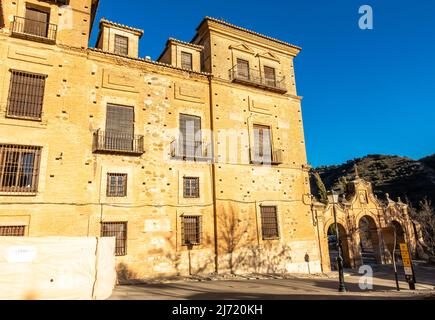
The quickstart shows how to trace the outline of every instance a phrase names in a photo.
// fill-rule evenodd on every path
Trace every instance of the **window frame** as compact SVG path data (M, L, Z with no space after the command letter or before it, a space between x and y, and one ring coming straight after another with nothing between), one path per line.
M115 237L115 256L126 256L127 254L128 229L128 222L124 221L106 221L101 223L100 237ZM122 231L116 230L116 228L112 228L111 230L105 229L105 226L118 226L123 225L124 227ZM118 236L121 232L122 236L120 239Z
M242 58L238 58L236 59L237 73L237 77L238 77L244 80L248 80L248 82L251 78L250 71L250 65L249 60L247 60ZM239 68L240 64L245 64L246 68L246 72L247 74L245 75L240 72L241 69ZM244 69L243 71L245 71Z
M114 53L120 55L128 56L129 52L129 38L130 37L119 34L116 33L114 36ZM120 39L124 40L122 41L126 40L126 43L121 43L117 40L121 40Z
M128 174L124 173L118 173L108 172L107 175L107 179L106 196L109 197L127 197ZM115 178L114 190L112 193L112 178ZM119 192L119 189L122 185L122 192ZM122 178L122 184L120 183L119 178Z
M181 241L183 246L189 246L201 245L202 243L202 216L200 215L184 215L182 216L181 217ZM193 227L186 228L186 221L188 219L194 219L195 221L195 226ZM188 243L187 241L189 240L186 236L186 229L189 231L189 239L192 234L191 231L194 230L194 241ZM191 221L188 223L192 223Z
M193 70L193 54L190 52L185 51L181 51L180 54L180 60L181 58L180 64L181 68L189 70ZM189 56L189 66L186 66L184 63L183 56Z
M6 117L26 120L41 121L42 119L46 85L46 80L49 75L13 69L10 69L10 76L8 97L7 100ZM31 107L28 105L34 105Z
M263 68L265 84L268 85L275 87L276 87L277 83L276 72L276 68L270 66L264 65L263 64ZM273 78L270 78L266 77L266 70L268 69L273 71Z
M200 198L200 184L199 177L185 176L183 178L183 198L195 199ZM188 186L190 191L188 194L187 191L187 184L190 186ZM193 185L193 181L196 181L196 188ZM196 190L196 192L192 192L195 191Z
M271 125L267 125L256 123L254 123L252 127L253 131L253 143L252 162L262 164L266 163L267 164L271 164L273 161L273 146L272 127ZM267 149L266 150L267 145L264 144L264 134L263 130L267 129L269 133L269 142L268 147L270 147L269 154L266 153ZM257 142L255 131L261 129L258 134L258 140ZM270 158L268 159L265 158L265 155L270 155ZM258 149L258 154L255 153Z
M36 194L38 191L40 172L40 167L42 147L36 146L31 146L7 144L0 144L0 193L23 194ZM30 174L31 179L31 183L30 187L19 186L20 179L28 178ZM33 154L31 166L28 162L26 168L26 160L23 156L23 154ZM9 161L10 157L15 157L17 161ZM29 164L32 170L29 172L24 172L29 168ZM13 178L14 182L13 185L8 186L3 184L11 184Z
M265 240L275 240L280 239L279 221L278 216L278 209L276 205L261 205L260 208L260 215L261 225L262 239ZM269 219L274 219L274 230L275 234L271 235L270 234L265 231L273 229L270 227L271 223L269 221L265 222L266 218ZM264 212L263 209L271 209L269 208L274 208L274 217L264 217L265 213L269 213L270 214L272 212ZM268 226L268 228L267 229L264 227Z
M0 237L24 237L26 234L26 225L0 225Z

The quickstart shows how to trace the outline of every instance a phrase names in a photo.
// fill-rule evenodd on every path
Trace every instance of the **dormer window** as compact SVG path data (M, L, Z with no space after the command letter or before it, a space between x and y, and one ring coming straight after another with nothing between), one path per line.
M114 53L121 55L128 55L128 37L123 36L116 34L115 37L114 49Z
M182 51L181 54L181 68L185 69L192 70L192 54L184 51Z
M139 54L139 40L143 34L143 30L131 27L121 24L109 21L103 18L100 22L100 30L98 35L96 47L102 51L109 52L126 57L130 57L137 58Z

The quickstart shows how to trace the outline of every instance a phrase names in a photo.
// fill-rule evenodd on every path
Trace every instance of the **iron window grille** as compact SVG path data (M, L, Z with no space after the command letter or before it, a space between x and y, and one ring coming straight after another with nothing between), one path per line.
M25 236L25 226L0 226L0 237L5 236Z
M127 254L127 222L103 222L101 225L101 237L115 237L115 256L123 256Z
M39 168L41 152L41 147L0 144L0 192L21 193L36 193L38 185Z
M192 61L192 54L187 52L182 51L181 54L181 68L185 69L192 70L193 66Z
M115 39L114 52L117 54L124 55L128 55L128 37L115 34Z
M275 206L261 206L261 218L262 234L263 240L279 239L279 236L278 220L277 213L277 207Z
M107 190L106 195L109 197L123 197L127 196L127 174L113 173L108 173L107 176Z
M21 118L35 120L41 120L45 88L45 84L47 75L31 73L17 70L11 70L11 75L6 117Z
M195 215L188 215L182 217L181 233L182 233L182 245L197 245L201 244L202 238L202 217Z
M183 194L184 198L198 198L200 197L199 188L199 177L183 177Z

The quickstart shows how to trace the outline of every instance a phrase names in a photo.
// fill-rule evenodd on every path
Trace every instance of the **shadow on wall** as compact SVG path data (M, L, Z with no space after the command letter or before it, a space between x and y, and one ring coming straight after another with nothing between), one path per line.
M175 240L169 236L165 237L165 246L158 248L149 248L146 253L146 256L155 258L155 260L168 266L163 270L159 269L156 263L146 261L140 262L135 262L130 266L123 262L119 262L116 267L118 280L121 284L130 280L144 280L148 281L170 279L175 279L176 277L202 274L208 272L210 273L214 271L214 256L210 250L213 246L213 240L210 236L204 235L200 246L193 246L191 250L184 246L177 247Z
M222 207L222 214L219 215L219 248L220 262L219 269L232 274L239 273L285 273L287 264L292 262L291 255L291 250L289 246L281 243L276 240L260 242L256 237L257 233L256 227L255 214L251 208L242 208L236 207L233 203Z

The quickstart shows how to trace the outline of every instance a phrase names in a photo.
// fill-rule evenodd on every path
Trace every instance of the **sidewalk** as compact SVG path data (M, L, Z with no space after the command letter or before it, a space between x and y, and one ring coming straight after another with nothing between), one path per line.
M167 300L180 299L199 300L216 299L220 300L245 299L261 300L274 299L388 299L435 299L435 266L431 266L416 264L417 279L416 290L410 290L402 275L400 285L401 290L397 291L393 273L390 266L374 267L373 290L362 290L359 285L361 275L352 270L346 270L345 277L347 293L338 293L338 276L335 271L327 274L305 275L264 275L260 274L252 275L212 275L173 279L167 282L163 281L136 282L126 285L120 285L115 289L111 299L132 299Z

